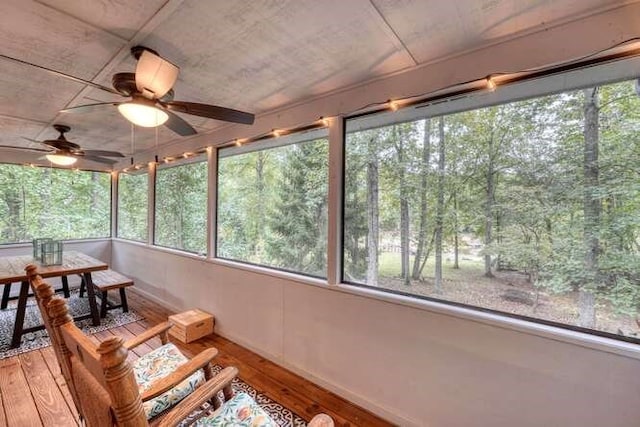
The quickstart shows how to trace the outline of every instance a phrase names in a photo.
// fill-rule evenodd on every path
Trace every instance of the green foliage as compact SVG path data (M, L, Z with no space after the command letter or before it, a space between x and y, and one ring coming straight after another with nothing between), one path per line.
M110 211L111 182L109 173L91 172L66 169L42 168L5 164L0 164L0 243L13 243L29 241L37 237L49 237L57 239L76 239L106 237L110 236Z
M148 234L148 174L140 172L138 173L120 173L118 183L118 212L117 235L121 238L146 242Z
M218 184L218 211L217 256L249 262L322 277L326 275L328 144L326 138L262 150L226 156L223 150L219 161Z
M488 216L492 238L463 263L477 263L482 255L491 255L493 269L504 266L528 273L535 288L561 294L583 290L595 293L600 305L607 302L620 313L636 314L640 305L640 215L640 184L637 165L640 161L640 100L634 90L633 81L600 86L598 90L598 185L585 184L585 95L581 90L456 113L445 117L446 153L444 232L446 257L451 257L455 240L464 230L477 243L486 238ZM378 273L382 279L398 277L398 272L388 264L388 252L400 250L400 199L408 199L410 216L410 249L413 253L420 243L428 247L435 225L437 168L435 150L438 140L437 126L431 126L431 157L427 165L422 161L423 120L347 133L345 178L344 271L348 280L363 281L367 263L366 147L369 140L379 140L379 190L380 230L378 246L381 262ZM427 170L426 216L428 229L424 241L419 243L418 226L421 215L421 172ZM586 269L587 234L598 240L596 270ZM585 200L595 200L601 209L595 225L592 218L585 220ZM432 262L427 259L424 275L433 276Z
M208 170L206 161L157 169L156 177L155 244L206 255L207 245L207 181Z

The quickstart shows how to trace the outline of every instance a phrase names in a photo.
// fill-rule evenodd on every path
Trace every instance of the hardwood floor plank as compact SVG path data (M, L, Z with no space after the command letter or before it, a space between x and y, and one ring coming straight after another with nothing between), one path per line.
M18 357L12 357L6 359L0 360L0 393L2 393L6 419L6 425L9 427L39 427L43 425L40 419L39 413L32 397L31 392L24 374Z
M2 392L0 389L0 426L5 426L7 425L7 421L6 419L4 406Z
M70 426L75 424L75 420L65 401L65 400L44 359L39 351L34 351L20 354L19 359L26 379L43 424L46 426Z
M75 420L79 420L79 415L67 384L64 378L52 347L48 347L40 350L44 360L50 372L57 384L65 400L65 401Z

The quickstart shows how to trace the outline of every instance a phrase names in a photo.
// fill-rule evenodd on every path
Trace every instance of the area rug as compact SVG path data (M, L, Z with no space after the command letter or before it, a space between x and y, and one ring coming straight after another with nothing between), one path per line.
M11 301L6 309L0 311L0 359L6 358L30 351L49 346L50 342L46 330L23 334L20 348L11 349L10 345L15 321L17 301ZM99 326L92 326L90 318L75 323L81 328L85 334L91 334L116 327L143 319L144 318L131 310L125 314L120 309L109 310ZM74 317L90 313L88 298L80 298L77 290L71 292L70 298L66 299L70 312ZM29 298L27 305L24 328L26 328L43 324L42 319L34 298Z
M278 426L283 427L306 427L307 424L305 420L286 407L270 398L263 393L258 391L248 384L236 377L231 384L236 393L243 392L251 396L262 409L264 409ZM197 411L193 413L185 420L178 427L185 427L190 425L198 419L211 413L213 409L207 404L205 404L202 411ZM222 366L215 364L212 368L214 375L219 373L223 370ZM222 398L221 392L219 397Z

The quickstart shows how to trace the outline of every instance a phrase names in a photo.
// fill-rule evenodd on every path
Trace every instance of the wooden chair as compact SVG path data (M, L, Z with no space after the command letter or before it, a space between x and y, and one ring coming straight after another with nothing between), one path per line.
M260 418L261 425L276 426L269 416L245 393L234 394L231 383L239 371L233 367L227 367L214 377L209 363L217 355L217 349L209 348L188 361L168 340L167 331L171 326L167 323L161 324L126 342L120 337L112 337L96 345L76 327L70 314L65 300L54 295L54 291L37 273L37 267L29 265L26 270L62 372L82 421L89 427L125 426L129 427L156 426L175 426L208 402L215 411L199 419L197 425L217 425L220 419L244 421L252 417ZM128 351L156 336L160 336L163 346L141 357L134 368L127 360ZM330 427L334 425L332 419L321 413L309 423L309 427ZM155 375L152 382L145 376L158 367L167 367L161 375ZM195 385L185 395L181 394L186 383ZM182 363L172 365L177 360Z

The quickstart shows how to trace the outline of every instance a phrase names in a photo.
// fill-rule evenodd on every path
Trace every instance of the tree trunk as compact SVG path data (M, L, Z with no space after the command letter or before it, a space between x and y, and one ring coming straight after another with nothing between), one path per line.
M456 193L453 194L454 216L454 262L453 269L459 269L459 248L458 215L458 208L457 197Z
M487 173L485 211L485 229L484 242L485 250L492 242L493 210L495 195L495 178L493 146L493 135L489 142L489 147L488 152L489 156L489 160ZM488 277L494 277L491 268L491 255L486 252L484 256L485 276Z
M579 291L579 326L590 328L595 327L595 309L594 292L597 287L599 279L598 268L599 242L599 232L601 209L601 202L598 195L599 175L598 155L599 133L598 87L584 90L584 203L584 235L585 255L584 262L586 278Z
M439 134L438 157L438 169L437 194L435 248L435 293L442 293L442 258L443 242L444 188L445 160L445 145L444 116L439 117Z
M366 283L373 286L377 286L378 282L378 256L379 234L379 195L378 172L379 165L377 136L373 136L369 141L367 155L367 222L368 227L367 242L367 260Z
M424 119L424 128L422 157L420 191L420 216L417 245L413 265L411 278L414 280L420 280L422 258L426 243L427 235L427 215L427 181L429 169L431 144L430 139L430 118Z
M405 169L405 163L404 142L402 136L398 131L397 124L392 127L392 137L396 144L398 157L399 186L400 208L400 233L401 255L401 277L405 285L410 285L409 265L410 261L409 234L409 213L407 187Z

